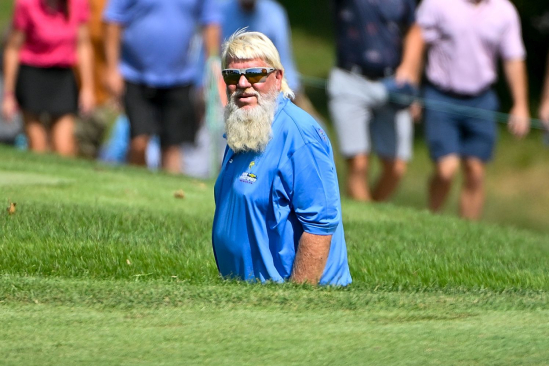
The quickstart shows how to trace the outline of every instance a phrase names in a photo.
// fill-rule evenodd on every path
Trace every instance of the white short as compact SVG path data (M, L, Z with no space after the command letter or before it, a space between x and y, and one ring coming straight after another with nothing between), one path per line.
M337 133L340 150L343 156L350 157L363 153L370 154L372 150L381 158L392 159L410 160L412 155L413 125L412 119L408 109L400 109L388 103L388 97L386 89L381 82L369 80L362 76L335 67L331 72L328 83L329 109Z

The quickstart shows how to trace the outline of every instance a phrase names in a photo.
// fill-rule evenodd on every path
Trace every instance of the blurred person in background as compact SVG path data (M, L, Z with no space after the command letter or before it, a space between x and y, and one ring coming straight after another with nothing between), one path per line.
M529 116L525 59L525 49L522 41L520 19L514 6L507 0L424 0L417 10L417 24L412 29L407 41L403 65L397 71L397 80L405 80L417 83L421 74L423 52L427 49L426 85L424 92L425 99L434 102L448 103L457 106L471 107L486 110L485 116L477 117L430 109L425 110L426 137L431 157L435 164L434 172L429 185L429 209L434 212L441 211L449 193L453 179L461 165L465 174L460 199L460 217L474 220L480 218L485 200L484 185L486 163L491 160L496 139L497 129L494 112L498 109L498 99L492 87L497 77L497 57L502 56L504 70L514 103L510 113L508 128L517 137L525 136L529 130Z
M26 146L26 139L22 133L23 129L20 113L17 113L10 121L4 120L4 116L0 112L0 144L17 145L22 148ZM8 28L0 34L0 100L3 100L3 59L5 44L8 36L9 28Z
M543 122L547 133L549 133L549 52L547 56L546 67L544 85L539 113L539 117ZM549 11L547 11L538 19L538 28L542 34L546 37L549 32Z
M406 165L412 154L413 124L411 115L408 109L387 102L387 92L383 80L393 75L401 62L403 42L415 18L415 0L370 1L353 0L333 0L336 34L337 64L330 74L328 85L329 109L338 136L340 152L347 159L347 193L352 199L360 201L385 201L393 194L406 170ZM368 171L370 164L370 155L374 150L381 162L381 175L371 190L368 183Z
M181 169L181 159L179 146L184 142L193 142L198 125L193 96L193 80L197 69L188 56L191 39L196 27L201 27L207 55L218 55L220 34L219 25L221 18L216 0L109 0L104 15L104 20L107 24L105 42L107 61L107 84L110 91L117 100L123 100L123 104L130 123L130 133L131 137L128 160L131 164L146 165L146 152L150 136L159 135L162 154L161 163L164 170L178 174Z
M74 134L75 116L79 108L84 115L92 110L94 103L90 42L88 29L86 23L89 17L89 8L87 0L16 0L11 31L6 46L4 57L4 92L2 110L5 119L10 120L15 116L18 106L22 112L30 149L36 152L44 152L50 149L64 156L72 156L76 154L76 144ZM78 61L79 66L81 87L79 92L73 68ZM43 117L47 114L52 125L46 126L43 122Z
M539 114L539 118L542 120L547 131L549 131L549 55L548 53L547 60L546 73L545 77L544 86Z
M93 55L93 76L94 94L96 103L95 107L91 113L87 115L80 115L76 122L76 137L78 145L78 155L92 159L97 157L99 153L99 149L104 138L105 131L118 112L114 107L112 101L106 88L106 63L105 50L103 38L104 32L104 25L102 19L103 12L108 0L89 0L90 10L90 16L88 24Z

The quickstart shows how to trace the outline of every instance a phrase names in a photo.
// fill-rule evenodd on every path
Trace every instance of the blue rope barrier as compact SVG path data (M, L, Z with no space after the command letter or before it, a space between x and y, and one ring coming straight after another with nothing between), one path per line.
M413 101L420 103L423 107L434 110L439 111L463 115L474 118L489 119L495 118L497 122L498 122L506 125L511 115L507 113L490 111L485 109L464 106L445 102L435 101L419 97L395 93L389 93L389 100L397 104L408 105ZM300 74L300 79L304 85L321 89L326 89L327 85L327 80L321 78L308 76ZM530 120L532 129L546 130L543 123L540 119L532 118Z

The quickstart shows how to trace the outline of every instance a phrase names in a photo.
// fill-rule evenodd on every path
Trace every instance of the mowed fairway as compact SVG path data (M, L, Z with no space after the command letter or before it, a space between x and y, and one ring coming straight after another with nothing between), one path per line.
M218 277L211 249L210 235L214 204L211 183L128 168L110 168L92 163L24 153L0 147L0 277L0 365L59 365L86 364L109 365L251 364L270 365L303 364L547 364L549 360L549 238L543 234L484 224L471 224L457 219L389 205L364 205L343 201L344 221L354 284L347 288L315 288L286 285L262 285L223 281ZM8 200L18 204L15 215L7 215ZM183 189L185 199L174 198L174 191Z

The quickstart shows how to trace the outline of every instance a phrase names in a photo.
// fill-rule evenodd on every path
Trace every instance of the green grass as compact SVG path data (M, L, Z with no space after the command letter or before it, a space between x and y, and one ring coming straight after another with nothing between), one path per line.
M169 278L173 276L193 282L216 280L215 266L211 252L210 235L213 207L211 183L146 172L132 168L111 169L86 162L68 161L5 150L0 169L4 170L0 179L4 197L18 203L18 214L1 221L0 228L4 234L0 251L0 266L5 272L27 276L52 276L111 279L130 279L136 276L155 278ZM434 217L425 212L387 206L376 206L345 202L344 218L349 251L353 253L350 264L356 284L368 288L425 290L451 288L475 289L479 286L497 291L508 289L549 290L549 278L545 259L549 254L546 236L508 228L471 224L448 217ZM181 188L187 193L184 200L175 199L172 192ZM5 185L4 181L21 183Z
M17 212L10 216L2 209L0 220L0 357L6 365L91 364L472 364L544 364L549 357L548 296L549 273L546 268L549 246L546 233L495 225L467 223L449 216L433 216L426 212L390 205L363 205L343 200L343 211L353 283L349 288L315 288L291 285L260 285L221 280L217 275L210 240L213 207L212 182L176 177L129 167L112 168L85 161L68 160L49 155L41 156L0 147L0 202L17 201ZM174 199L173 191L184 189L185 199Z
M454 319L403 319L390 312L374 312L368 316L340 311L330 313L286 312L276 318L266 311L213 309L194 311L186 311L170 308L134 311L100 311L89 309L60 307L55 309L39 305L21 307L15 311L10 308L0 317L7 330L0 336L3 346L20 351L4 359L8 364L45 365L82 363L107 365L122 364L217 364L225 365L242 364L433 364L487 364L523 364L526 359L532 364L544 364L547 359L546 342L548 325L539 323L539 315L549 315L545 312L507 312L504 318L498 312L489 312L479 315L467 315ZM22 346L13 340L22 333L27 336L27 342ZM492 325L479 331L474 328L479 323ZM73 329L84 330L88 336L83 338ZM48 329L40 335L35 332L37 326Z
M44 365L85 363L105 365L136 364L213 364L217 365L296 364L468 364L544 364L547 360L547 324L539 322L540 316L548 316L548 312L506 312L504 318L497 311L446 319L399 318L394 312L374 311L367 316L354 312L336 311L328 313L318 312L284 312L277 317L267 311L209 309L190 311L168 308L156 310L123 311L115 310L105 311L67 307L54 308L38 305L21 307L16 310L9 308L0 317L6 329L0 337L3 347L18 350L3 360L9 364ZM24 345L19 344L16 340L22 333L27 337ZM35 331L37 326L48 330L39 334ZM478 323L488 326L478 330ZM76 329L87 333L84 338Z

